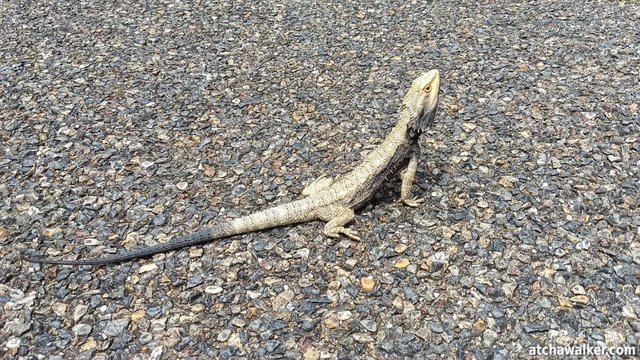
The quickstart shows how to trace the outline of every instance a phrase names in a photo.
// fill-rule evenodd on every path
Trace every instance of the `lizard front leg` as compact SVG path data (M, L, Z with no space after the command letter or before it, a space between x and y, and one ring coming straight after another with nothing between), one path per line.
M308 196L319 191L327 188L332 185L334 181L333 178L325 177L327 176L323 175L309 184L303 189L302 194L304 196Z
M412 187L417 169L419 153L415 151L411 156L408 164L405 170L401 174L401 201L405 204L412 207L416 207L425 200L421 199L410 198L411 188Z
M343 227L354 219L355 215L353 210L344 206L335 205L319 209L317 212L318 217L323 221L327 221L323 231L326 236L335 238L342 234L354 240L359 241L361 240L356 231L345 227Z

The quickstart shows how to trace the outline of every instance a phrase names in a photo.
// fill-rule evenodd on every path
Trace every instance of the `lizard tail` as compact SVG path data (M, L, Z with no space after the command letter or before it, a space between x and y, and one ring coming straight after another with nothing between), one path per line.
M313 216L309 211L312 204L307 198L295 201L234 219L230 221L199 230L193 233L176 238L164 243L151 246L138 248L108 256L96 258L72 260L56 260L26 254L22 254L23 260L35 263L65 265L93 265L98 266L123 262L134 259L146 257L156 254L203 243L230 236L255 231L311 220Z
M65 265L98 265L114 264L138 258L147 257L159 253L172 250L191 245L207 242L215 239L219 237L219 231L215 227L210 228L205 228L190 234L176 238L169 242L146 247L139 248L109 256L88 259L70 260L58 260L38 257L26 254L22 254L23 260L35 263Z

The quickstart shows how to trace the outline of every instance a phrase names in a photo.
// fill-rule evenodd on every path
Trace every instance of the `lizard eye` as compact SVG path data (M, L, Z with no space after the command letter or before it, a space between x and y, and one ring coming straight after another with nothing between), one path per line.
M431 86L430 84L426 86L423 90L426 92L431 92Z

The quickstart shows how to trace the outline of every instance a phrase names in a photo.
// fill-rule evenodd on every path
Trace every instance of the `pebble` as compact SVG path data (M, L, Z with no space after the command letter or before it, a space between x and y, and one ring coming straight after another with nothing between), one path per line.
M89 334L92 330L92 326L87 324L78 324L73 327L73 332L74 332L76 336L85 336Z
M577 295L571 297L570 300L575 303L586 305L590 302L588 297L584 295Z
M331 313L323 319L323 326L328 329L334 329L338 327L339 325L339 320L336 314L335 313Z
M374 341L373 337L371 337L371 335L364 333L354 333L352 336L355 341L361 343L369 343Z
M11 349L16 349L20 346L21 342L20 338L14 337L8 339L5 345L6 348Z
M202 275L198 274L193 276L187 281L187 285L186 288L189 289L193 288L204 283L204 280Z
M217 340L223 342L228 340L231 334L231 331L227 329L225 329L220 332L219 332L217 336Z
M370 293L374 291L375 289L376 284L375 281L369 278L363 277L360 281L362 290L365 292Z
M178 182L176 185L177 188L182 191L186 190L188 186L188 183L183 181L182 182Z
M117 320L108 321L104 327L102 333L108 336L113 337L120 336L124 332L128 325L130 321L129 319L119 319Z
M157 270L158 268L158 266L154 263L147 263L143 265L138 269L139 274L140 273L144 273Z
M352 312L350 311L339 311L337 314L337 318L342 321L350 319L352 316Z
M83 304L79 304L74 308L73 317L73 321L76 323L80 320L87 314L88 310L88 306Z
M402 244L397 244L394 248L394 250L396 253L401 254L405 252L407 250L408 246L404 244L400 243Z
M205 293L214 295L219 294L223 292L223 288L219 286L208 286L204 288Z
M360 323L367 331L372 332L376 332L377 330L377 325L375 321L368 319L364 319L360 321Z
M67 305L68 304L60 303L56 303L51 306L54 313L58 316L62 317L66 313ZM74 321L76 321L75 319L74 317Z
M404 258L397 261L394 266L397 268L402 269L404 269L408 267L410 263L410 262L408 259Z
M308 346L303 355L303 359L306 360L316 360L320 359L320 353L315 347L311 346Z

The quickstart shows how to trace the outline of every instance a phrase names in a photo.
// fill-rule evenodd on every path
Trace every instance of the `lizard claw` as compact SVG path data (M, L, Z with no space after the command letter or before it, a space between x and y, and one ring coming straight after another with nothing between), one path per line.
M361 241L361 239L358 235L357 231L348 228L344 228L340 230L340 233L353 240L357 241Z
M420 198L421 199L417 199L413 198L414 199L404 199L402 200L404 204L411 207L415 207L419 206L420 203L424 202L424 199Z

